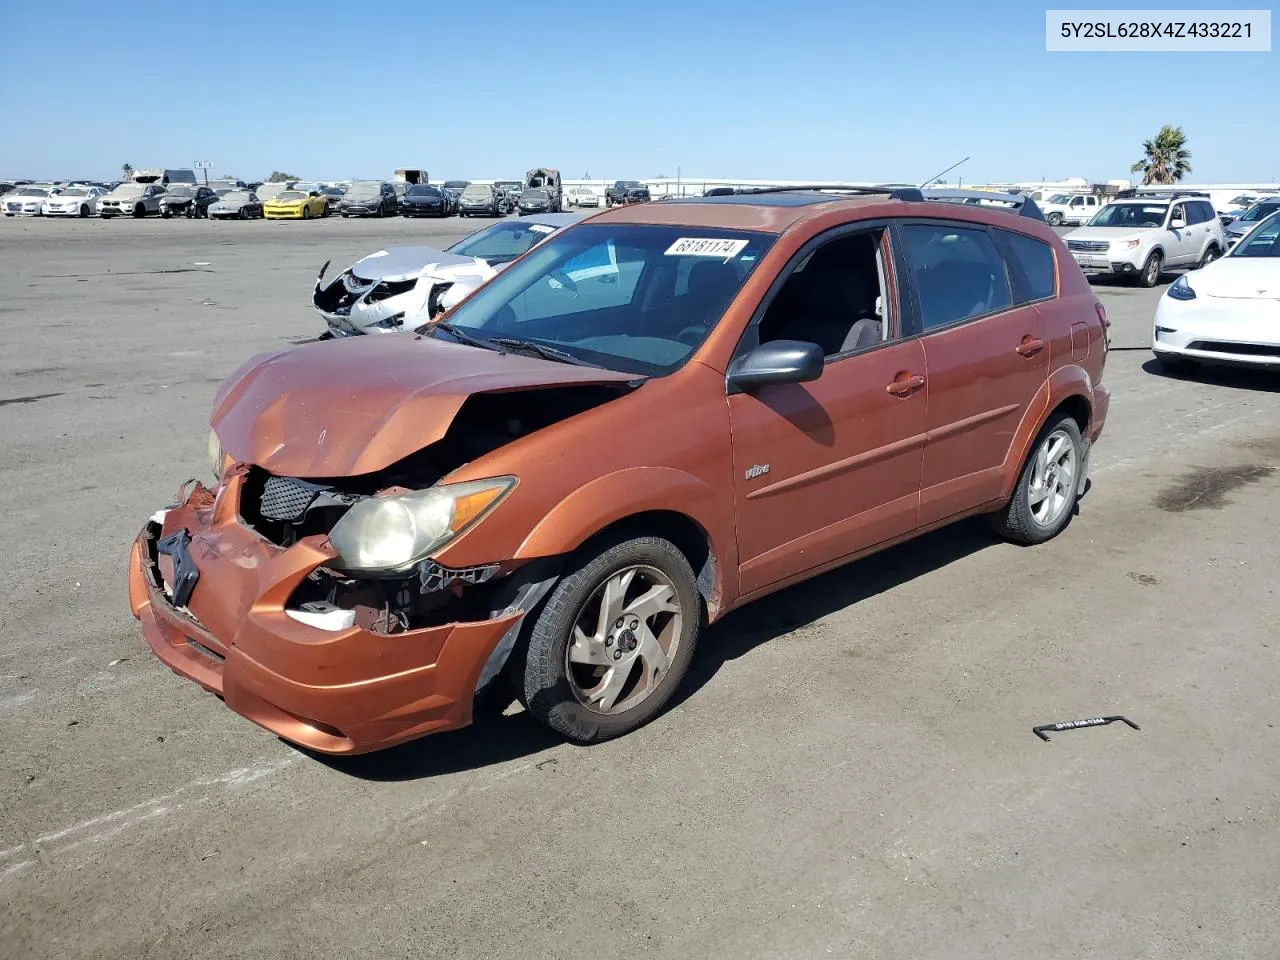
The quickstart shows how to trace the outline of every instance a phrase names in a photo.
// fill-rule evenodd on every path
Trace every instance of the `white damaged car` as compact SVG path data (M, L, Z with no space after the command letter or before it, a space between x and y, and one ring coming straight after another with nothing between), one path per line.
M500 221L443 250L427 247L406 246L385 248L360 260L326 282L327 261L321 269L313 293L313 305L329 327L322 338L409 331L456 304L511 262L548 237L583 218L581 213L556 213L524 216Z

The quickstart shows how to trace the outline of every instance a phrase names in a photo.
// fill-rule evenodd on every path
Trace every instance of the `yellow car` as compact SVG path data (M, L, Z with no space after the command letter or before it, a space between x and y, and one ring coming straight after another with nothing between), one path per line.
M325 216L327 211L327 201L324 196L296 190L286 190L266 202L263 206L263 214L266 219L308 219Z

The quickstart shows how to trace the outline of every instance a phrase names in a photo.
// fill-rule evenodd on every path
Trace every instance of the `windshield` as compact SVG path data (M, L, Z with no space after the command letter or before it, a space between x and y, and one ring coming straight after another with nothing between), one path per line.
M353 182L347 190L345 196L349 199L354 199L356 200L378 198L381 193L381 182Z
M276 199L280 201L291 201L304 200L308 198L308 193L295 190L287 190L278 194Z
M1168 204L1113 203L1100 210L1089 222L1088 226L1105 227L1129 227L1148 228L1161 226L1168 210Z
M1239 195L1230 201L1230 205L1237 205L1246 206L1254 202L1256 197L1252 195Z
M132 197L141 196L146 188L145 184L134 183L119 186L112 192L113 196L120 197Z
M173 186L168 189L167 194L169 197L182 198L188 198L193 196L195 191L193 187L187 186Z
M473 184L466 187L462 193L462 197L473 198L480 198L487 199L491 197L492 193L492 189L487 185Z
M1237 219L1242 222L1255 222L1260 220L1280 209L1280 198L1257 202Z
M447 189L463 189L469 185L469 181L452 180L444 182L443 187Z
M527 200L543 200L547 199L547 194L545 190L539 189L526 189L522 195L522 199Z
M407 196L422 197L440 197L440 192L435 186L417 185L413 185L407 192Z
M89 195L89 192L87 188L79 187L71 187L62 191L60 196L65 197L85 197Z
M25 187L13 191L10 195L15 196L25 196L29 197L44 196L48 196L50 192L47 188Z
M244 191L229 191L221 195L221 200L228 203L239 202L249 202L251 198L249 193Z
M700 345L776 237L770 234L702 228L614 223L582 225L557 233L460 304L448 318L452 324L478 339L515 338L549 346L583 361L617 370L645 375L661 375L673 371ZM434 335L448 337L443 329Z
M483 258L492 264L510 261L523 254L535 244L556 232L559 228L550 225L514 220L495 224L472 235L447 248L448 252L463 256Z
M336 187L326 187L322 189L322 193L326 196L331 197L335 196L340 197L344 195L343 189Z
M1055 194L1048 199L1047 203L1058 204L1064 204L1068 203L1070 198L1069 195L1063 194Z
M1229 257L1261 257L1280 258L1280 211L1259 222L1228 254Z

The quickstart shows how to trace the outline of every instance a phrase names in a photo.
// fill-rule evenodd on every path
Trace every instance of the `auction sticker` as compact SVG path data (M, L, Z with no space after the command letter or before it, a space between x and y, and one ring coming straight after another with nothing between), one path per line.
M533 232L544 234L547 234L555 232L555 228L549 225L533 223L529 225L528 229Z
M665 256L702 256L729 259L741 252L750 241L743 239L691 238L679 238L665 252Z

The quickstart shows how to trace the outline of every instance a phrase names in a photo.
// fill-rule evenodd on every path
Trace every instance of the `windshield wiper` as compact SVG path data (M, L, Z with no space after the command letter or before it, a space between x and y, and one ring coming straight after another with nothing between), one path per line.
M493 341L477 338L465 332L460 328L447 321L438 320L427 324L433 329L440 329L454 337L457 341L476 347L496 351L503 355L506 351L500 346L495 345L501 341Z
M587 361L557 348L535 341L516 338L496 337L489 342L514 349L531 351L546 359L577 365L599 367L599 365Z

